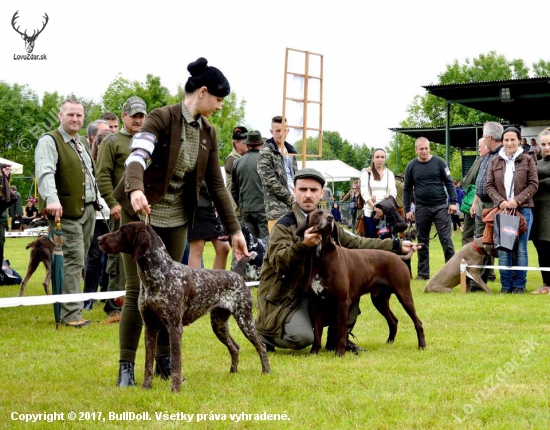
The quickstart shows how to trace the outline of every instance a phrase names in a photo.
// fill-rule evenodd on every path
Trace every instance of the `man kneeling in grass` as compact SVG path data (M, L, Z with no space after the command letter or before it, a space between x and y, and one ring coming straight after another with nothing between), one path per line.
M307 276L304 263L320 242L321 238L320 233L311 233L312 228L306 230L303 239L294 234L297 228L309 213L316 209L323 194L324 178L318 170L308 168L298 171L293 179L295 185L293 210L280 218L275 225L271 233L267 255L261 271L257 305L258 306L257 329L269 351L273 351L275 347L299 350L312 344L314 337L312 325L308 312L308 305L305 291ZM375 249L408 253L411 248L417 250L413 242L390 239L383 240L358 237L343 229L340 225L336 224L338 231L338 239L341 246L352 249ZM363 350L348 339L359 314L359 300L350 306L348 324L348 337L346 350L356 353ZM334 350L336 346L336 326L329 327L326 350Z

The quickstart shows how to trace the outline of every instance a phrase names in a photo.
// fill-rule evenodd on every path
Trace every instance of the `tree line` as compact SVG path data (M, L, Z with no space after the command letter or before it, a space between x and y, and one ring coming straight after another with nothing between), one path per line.
M77 97L83 102L86 117L82 135L89 122L98 118L103 112L111 111L120 117L123 104L129 96L137 95L147 103L148 111L183 100L183 90L180 86L174 95L161 82L161 77L148 74L144 82L131 81L119 75L110 83L99 102L80 98L74 94L65 95L45 92L41 99L28 85L10 84L0 80L0 153L3 157L23 164L26 176L34 176L34 150L37 141L43 132L58 128L57 112L62 101L69 96ZM447 84L546 76L550 76L550 62L540 60L529 67L520 59L509 60L492 51L461 63L457 59L438 76L436 84ZM217 128L221 163L231 151L232 147L231 133L236 125L246 125L246 99L239 99L233 91L224 101L223 109L212 116L209 121ZM339 159L361 171L370 162L373 149L364 144L356 144L342 138L338 131L323 131L322 160ZM398 126L404 128L445 125L445 100L429 94L415 96L407 110L408 115ZM404 171L407 163L416 156L414 149L414 138L398 133L386 146L388 167L396 173ZM490 115L453 103L450 114L450 125L482 122L499 119ZM461 152L451 147L451 172L454 178L461 178ZM317 153L317 138L307 138L307 153ZM445 158L445 146L432 144L432 153ZM293 142L300 153L302 141ZM347 191L349 184L343 184L341 189Z
M161 77L148 74L144 82L131 81L119 75L110 83L99 102L79 97L74 94L44 93L41 99L29 85L11 84L0 80L0 153L3 157L22 164L24 168L24 176L34 177L34 149L39 138L46 132L57 128L59 124L57 116L62 101L68 97L75 97L83 103L85 114L85 123L80 133L84 137L87 125L105 112L112 112L120 118L124 102L131 96L138 96L146 102L148 111L183 100L183 90L180 86L174 95L161 82ZM208 120L216 127L218 138L221 164L232 150L232 131L237 124L248 126L245 116L246 100L238 98L232 91L224 100L223 109L212 115ZM338 132L326 131L323 134L323 159L339 159L359 169L363 168L372 150L364 145L355 145L343 139ZM22 195L28 195L26 189Z

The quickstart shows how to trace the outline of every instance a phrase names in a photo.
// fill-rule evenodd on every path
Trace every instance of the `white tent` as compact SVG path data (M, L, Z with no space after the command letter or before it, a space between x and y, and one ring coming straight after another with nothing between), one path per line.
M321 172L327 181L328 182L342 182L360 178L361 172L340 160L320 160L318 161L306 161L306 168L313 168ZM297 165L301 166L301 162L299 160Z
M23 165L6 159L0 157L0 164L10 164L12 168L12 174L23 174Z
M327 182L342 182L360 178L361 172L340 160L321 160L317 161L306 161L306 168L313 168L322 173ZM225 181L225 170L223 166L221 166L221 173ZM301 170L301 161L298 159L298 166Z

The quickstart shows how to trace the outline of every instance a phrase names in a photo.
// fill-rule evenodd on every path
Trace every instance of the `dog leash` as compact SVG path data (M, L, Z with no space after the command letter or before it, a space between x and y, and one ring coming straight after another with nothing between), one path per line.
M448 220L443 226L441 229L436 229L436 231L432 238L427 239L430 241L435 239L439 233L439 232L444 230L447 226L449 224Z

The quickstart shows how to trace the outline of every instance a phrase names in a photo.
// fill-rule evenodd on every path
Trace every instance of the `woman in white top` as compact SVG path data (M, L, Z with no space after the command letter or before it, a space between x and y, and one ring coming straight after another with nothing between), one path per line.
M384 149L378 148L374 150L372 161L370 166L362 171L361 178L361 194L365 202L364 209L365 237L377 238L377 231L378 219L383 215L381 210L373 208L375 204L391 196L396 197L397 193L394 173L385 167L386 161L386 153Z

